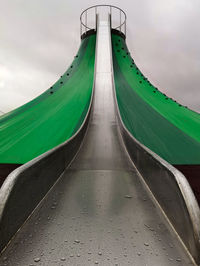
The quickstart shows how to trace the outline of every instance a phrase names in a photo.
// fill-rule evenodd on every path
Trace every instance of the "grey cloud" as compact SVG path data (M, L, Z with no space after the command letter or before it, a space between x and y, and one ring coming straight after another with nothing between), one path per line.
M65 70L72 60L80 44L79 33L79 16L82 10L91 5L100 4L102 1L76 1L36 0L32 1L22 0L14 0L1 2L0 17L1 32L0 43L0 110L8 111L37 96L51 85ZM156 85L162 91L175 99L197 111L200 111L200 83L199 79L200 73L200 37L199 32L200 18L199 14L200 2L196 0L171 0L167 1L157 0L127 0L121 1L113 0L105 3L119 6L126 11L128 19L127 24L127 43L133 57L139 67L152 83Z

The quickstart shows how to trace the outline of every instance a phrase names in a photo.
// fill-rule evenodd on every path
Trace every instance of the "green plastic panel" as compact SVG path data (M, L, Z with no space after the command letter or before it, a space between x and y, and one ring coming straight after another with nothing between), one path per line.
M26 104L0 117L0 163L8 163L23 164L30 160L60 144L68 139L78 130L84 119L88 109L92 93L94 76L95 52L96 35L94 34L82 40L78 53L70 67L68 69L54 85L38 97Z
M117 99L121 116L124 123L133 136L150 149L172 164L200 164L200 114L193 111L181 105L161 92L149 82L147 78L143 75L136 65L131 57L123 38L115 34L112 34L113 59L114 75Z

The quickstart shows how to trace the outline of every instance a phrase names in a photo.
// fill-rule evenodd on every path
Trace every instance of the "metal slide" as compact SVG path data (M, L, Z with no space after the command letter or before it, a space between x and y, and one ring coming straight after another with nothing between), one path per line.
M95 92L91 118L86 136L78 154L67 170L63 173L61 177L11 241L0 257L0 265L18 265L22 266L33 265L119 265L146 265L150 266L161 265L194 265L193 261L179 239L151 194L144 184L136 169L128 156L119 133L114 104L112 73L112 64L110 27L108 22L100 21L97 33Z

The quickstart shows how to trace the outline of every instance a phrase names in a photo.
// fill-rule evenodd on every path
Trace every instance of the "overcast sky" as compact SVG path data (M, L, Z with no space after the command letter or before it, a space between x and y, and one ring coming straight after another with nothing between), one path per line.
M80 44L79 31L79 16L82 10L94 4L102 4L102 1L60 0L0 0L0 110L4 112L10 111L37 96L53 84L62 74L70 64ZM163 92L200 113L200 0L129 0L115 1L104 1L103 3L116 5L122 8L127 14L127 43L130 51L136 63L146 77Z

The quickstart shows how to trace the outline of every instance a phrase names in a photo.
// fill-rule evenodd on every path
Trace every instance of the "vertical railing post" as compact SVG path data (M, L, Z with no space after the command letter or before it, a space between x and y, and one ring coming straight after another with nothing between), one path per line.
M112 14L108 13L109 25L111 30L111 15Z
M97 28L98 18L98 12L96 15L96 30L97 32Z
M112 6L110 6L110 28L112 28Z
M97 5L95 8L95 28L97 32Z
M125 37L126 39L126 17L125 19L124 29L125 33L124 31Z
M80 18L80 38L82 35L82 15Z
M87 11L86 9L85 16L85 34L87 30Z

